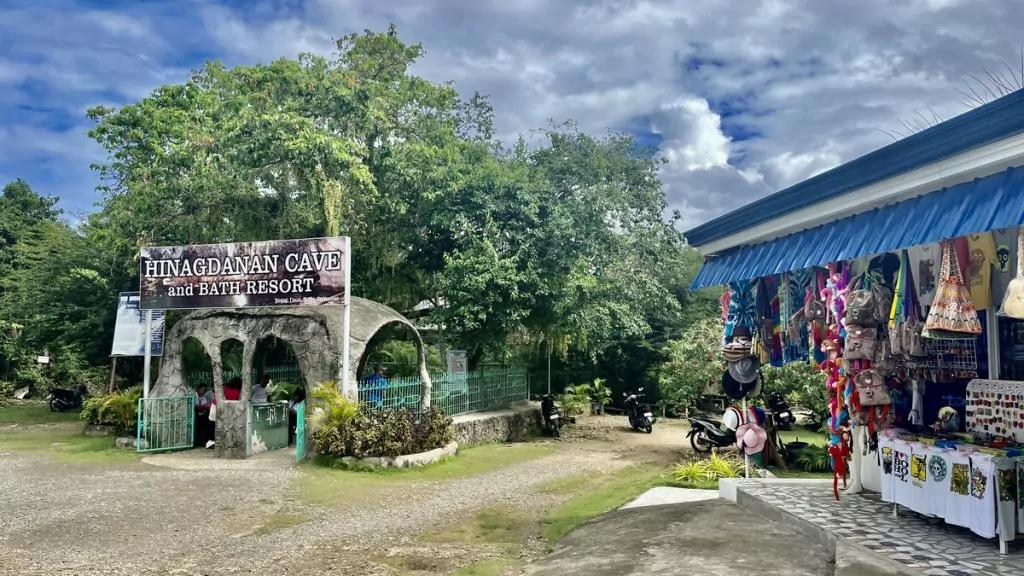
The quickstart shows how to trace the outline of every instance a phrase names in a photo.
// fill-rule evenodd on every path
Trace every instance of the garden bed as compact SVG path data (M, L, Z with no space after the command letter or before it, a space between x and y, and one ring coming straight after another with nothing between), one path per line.
M459 444L453 441L443 447L415 454L390 457L368 457L362 458L346 457L341 460L348 465L359 467L388 468L409 468L422 466L437 462L444 458L455 456L458 452Z

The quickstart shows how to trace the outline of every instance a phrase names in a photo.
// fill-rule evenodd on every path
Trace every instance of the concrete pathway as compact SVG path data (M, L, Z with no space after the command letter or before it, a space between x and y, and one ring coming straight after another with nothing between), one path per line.
M866 550L827 540L812 540L780 522L765 519L726 500L709 497L706 490L654 489L623 508L586 523L559 543L552 554L526 567L525 574L529 576L750 576L894 576L901 574L887 563L879 562ZM660 503L674 500L678 503Z

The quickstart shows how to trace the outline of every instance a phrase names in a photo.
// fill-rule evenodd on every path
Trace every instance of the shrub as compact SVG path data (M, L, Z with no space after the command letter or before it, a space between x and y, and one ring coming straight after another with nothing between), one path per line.
M121 433L127 432L135 428L138 417L138 403L142 393L142 388L137 386L111 394L89 398L83 404L80 418L90 424L114 426L116 432Z
M327 381L319 384L311 391L309 395L313 401L312 406L311 422L314 428L338 428L344 426L355 417L359 410L358 404L344 395L334 381Z
M701 484L716 481L722 478L735 478L741 476L744 470L744 461L732 455L720 456L716 452L712 452L709 458L679 464L673 469L672 476L676 482L691 484Z
M806 472L827 472L831 470L831 465L830 456L826 447L822 446L808 445L800 451L796 459L796 463L797 467Z
M442 410L433 408L427 410L418 421L411 409L376 411L365 405L359 407L355 414L344 425L317 429L313 437L314 447L318 453L338 458L343 457L365 458L370 457L393 457L423 452L443 447L451 442L453 436L452 421Z
M563 394L559 395L556 399L562 410L567 416L584 414L587 410L591 400L591 390L590 385L585 384L566 387Z
M589 394L592 400L602 407L609 406L612 402L612 391L605 383L604 379L596 378L589 386Z

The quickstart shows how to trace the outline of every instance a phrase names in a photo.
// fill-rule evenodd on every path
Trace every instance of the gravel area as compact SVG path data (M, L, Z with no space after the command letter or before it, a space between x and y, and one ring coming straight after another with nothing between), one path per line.
M611 470L628 464L636 446L604 444L605 448L564 442L554 455L509 466L472 477L441 482L401 482L372 495L376 503L318 508L296 498L294 486L299 475L310 473L282 461L267 465L269 459L238 462L215 461L201 452L186 453L152 463L134 463L105 466L60 463L38 455L0 452L0 574L79 576L214 574L396 574L386 560L388 556L419 554L428 568L447 557L471 558L485 556L488 550L468 545L425 545L416 536L457 522L475 511L503 505L523 510L543 510L557 503L558 496L538 492L535 488L545 482L594 470ZM298 524L260 531L268 519L281 515L302 519ZM543 552L543 546L538 543L519 552L531 558Z

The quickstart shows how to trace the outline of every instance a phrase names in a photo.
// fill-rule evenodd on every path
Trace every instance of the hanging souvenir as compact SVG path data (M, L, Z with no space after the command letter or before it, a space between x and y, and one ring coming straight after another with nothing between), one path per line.
M1015 278L1011 279L1004 295L998 314L1004 316L1016 319L1024 319L1024 249L1024 230L1020 230L1018 234L1017 269Z
M968 289L964 284L952 241L947 240L942 242L942 254L941 279L924 327L926 337L950 333L961 335L966 334L976 335L981 333L982 328Z

